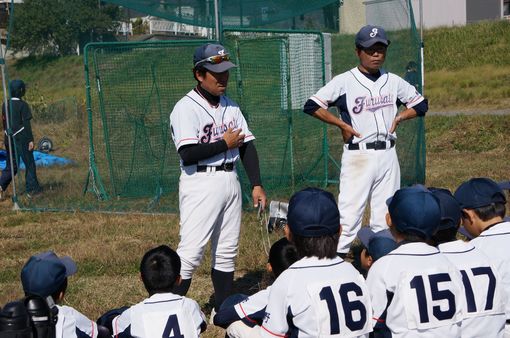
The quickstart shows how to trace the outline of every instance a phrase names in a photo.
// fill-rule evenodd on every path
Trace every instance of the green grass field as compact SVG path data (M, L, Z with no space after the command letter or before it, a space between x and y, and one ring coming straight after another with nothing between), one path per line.
M179 219L177 214L153 215L81 212L14 212L10 200L0 202L0 305L22 296L19 278L21 268L30 255L45 250L55 250L59 255L71 255L78 263L79 272L71 278L65 304L75 307L91 318L95 318L109 309L138 302L146 296L138 275L139 260L147 249L165 243L175 248L178 242ZM474 24L465 28L439 29L426 32L426 93L431 103L431 110L459 111L476 109L486 111L508 107L510 70L508 54L510 31L510 22ZM427 148L426 185L454 189L464 180L478 176L487 176L497 180L509 179L510 123L508 116L477 115L429 116L425 119ZM44 195L53 197L57 206L67 200L80 197L88 168L87 120L83 118L84 92L83 66L81 57L57 58L29 58L9 65L10 76L26 79L30 86L27 100L37 106L47 104L68 96L76 96L81 113L74 119L56 125L39 123L35 125L36 139L45 134L56 135L58 154L78 160L76 165L55 170L40 169L41 182L48 188ZM243 215L241 239L236 271L235 289L251 295L268 281L264 271L267 256L264 251L262 227L254 211L246 211ZM189 296L197 300L206 314L210 313L212 286L209 278L210 258L207 252L203 263L195 275ZM223 337L222 329L210 327L203 337ZM72 182L62 187L61 181ZM336 192L336 185L327 188ZM485 52L475 53L476 48ZM277 196L281 200L289 196Z

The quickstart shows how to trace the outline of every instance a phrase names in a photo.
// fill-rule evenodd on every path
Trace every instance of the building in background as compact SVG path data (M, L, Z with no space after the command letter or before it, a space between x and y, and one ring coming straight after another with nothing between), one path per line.
M425 29L443 26L459 26L486 20L491 20L510 19L510 0L421 0L423 20L423 28ZM409 0L342 0L340 10L340 32L354 34L366 23L373 22L375 17L384 17L386 22L382 23L387 30L398 29L409 24L409 18L395 16L401 11L393 11L389 10L388 2L392 2L395 7L408 6ZM414 10L416 26L420 26L420 0L410 0ZM382 8L387 11L383 16L380 12Z

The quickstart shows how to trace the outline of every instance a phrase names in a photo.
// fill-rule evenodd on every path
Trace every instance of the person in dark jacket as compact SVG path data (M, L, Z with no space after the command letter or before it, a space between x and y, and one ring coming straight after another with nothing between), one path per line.
M14 175L16 175L19 161L23 160L26 169L25 172L26 194L34 194L40 192L41 188L37 179L35 162L33 154L34 146L34 139L31 126L32 113L30 107L22 98L25 94L26 88L25 83L21 80L12 80L10 83L10 91L11 99L6 103L2 103L2 119L4 131L4 142L6 150L9 154L9 135L11 138L11 148L15 150L12 154L14 174L11 171L11 156L7 157L6 166L0 177L0 199L5 198L4 194ZM9 130L7 127L7 115L9 116ZM10 110L6 115L6 108Z

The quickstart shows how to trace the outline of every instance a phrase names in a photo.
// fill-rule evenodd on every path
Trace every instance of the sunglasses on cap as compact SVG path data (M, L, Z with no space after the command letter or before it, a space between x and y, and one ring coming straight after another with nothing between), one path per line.
M230 57L229 54L225 54L221 55L216 55L208 57L199 61L195 63L195 67L196 67L200 64L206 62L208 62L212 64L218 64L224 61L230 61Z

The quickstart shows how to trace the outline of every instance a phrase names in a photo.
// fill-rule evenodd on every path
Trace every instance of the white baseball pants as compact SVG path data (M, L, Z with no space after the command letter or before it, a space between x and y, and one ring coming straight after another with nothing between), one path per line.
M236 171L229 172L212 170L207 172L181 173L179 185L180 231L180 241L177 251L181 259L181 275L183 279L189 279L201 262L207 242L211 239L212 268L223 272L234 272L235 260L237 254L241 219L241 210L242 202L240 185Z
M348 150L345 144L342 157L338 203L342 231L337 249L338 253L347 253L360 228L367 201L370 200L370 227L375 232L388 228L385 218L387 211L386 200L394 194L400 187L400 168L395 147L383 150L364 149L356 150Z

